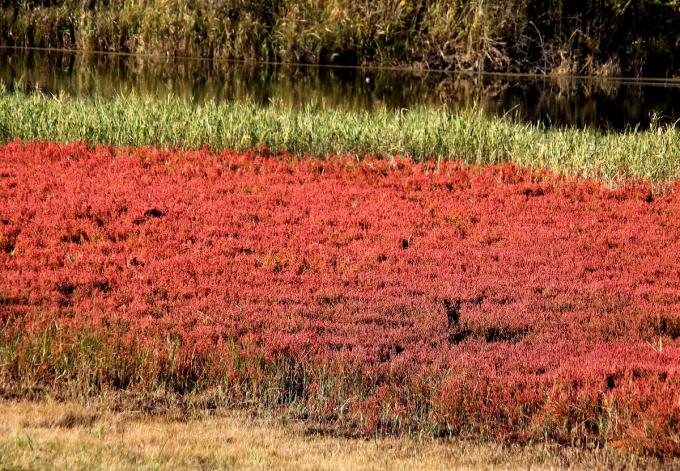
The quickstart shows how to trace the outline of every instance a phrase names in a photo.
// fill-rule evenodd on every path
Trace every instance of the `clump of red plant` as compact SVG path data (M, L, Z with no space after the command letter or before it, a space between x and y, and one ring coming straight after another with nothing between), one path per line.
M113 387L138 390L217 391L228 402L271 406L296 404L307 418L371 433L421 430L513 440L547 439L572 443L613 443L663 454L680 454L680 195L672 189L654 196L645 183L623 183L615 190L595 181L572 180L506 165L471 168L460 164L373 160L357 163L343 157L326 161L202 151L182 152L69 145L13 143L0 148L0 320L2 324L2 394L76 383L91 392Z

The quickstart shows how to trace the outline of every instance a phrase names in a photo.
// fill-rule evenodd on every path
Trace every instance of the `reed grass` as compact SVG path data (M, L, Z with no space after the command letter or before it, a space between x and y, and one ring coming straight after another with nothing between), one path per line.
M355 65L375 64L485 71L518 71L563 74L649 75L670 76L677 74L680 19L678 0L496 0L326 0L322 1L264 0L195 0L91 0L86 2L71 0L26 0L21 2L0 0L0 44L139 53L167 56L187 55L219 58Z
M646 129L630 129L620 133L604 132L593 129L561 128L522 122L510 116L499 117L484 115L479 109L452 110L441 107L420 107L409 110L380 110L368 112L355 112L331 110L316 106L297 108L274 104L263 106L245 102L215 102L196 103L170 96L164 99L134 95L109 98L74 98L63 95L49 96L38 93L11 93L0 87L0 143L16 139L67 142L80 141L121 146L151 146L186 149L208 147L212 149L255 150L265 147L272 153L290 152L295 154L328 158L335 155L376 156L407 156L419 161L431 159L459 159L470 164L490 164L509 162L536 169L550 169L560 174L614 180L625 178L647 179L653 182L665 182L680 179L680 130L677 125L653 125Z

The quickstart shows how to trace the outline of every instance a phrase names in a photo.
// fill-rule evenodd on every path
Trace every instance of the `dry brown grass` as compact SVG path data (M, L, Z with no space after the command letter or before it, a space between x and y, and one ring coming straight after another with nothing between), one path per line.
M228 411L186 419L167 414L152 416L132 410L115 412L101 406L45 402L12 402L2 401L0 407L0 469L312 469L537 469L590 469L601 468L614 469L665 468L677 466L680 462L662 463L612 450L581 450L542 446L512 447L490 443L477 443L409 438L380 438L365 440L320 435L312 432L301 423L287 423L269 418L255 418L242 412Z

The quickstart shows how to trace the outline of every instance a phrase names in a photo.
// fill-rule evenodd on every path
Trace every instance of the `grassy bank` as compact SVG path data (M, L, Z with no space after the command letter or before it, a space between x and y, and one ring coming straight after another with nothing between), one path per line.
M148 0L139 2L126 0L77 2L73 0L31 1L21 2L0 1L0 42L9 45L70 48L170 55L194 55L210 57L336 64L417 65L462 70L526 71L563 74L647 75L668 76L679 71L680 6L677 0L582 0L566 2L559 0L473 0L393 0L349 2L342 0L296 2L291 0L225 1Z
M421 108L405 111L348 112L327 110L311 107L295 109L274 105L267 107L244 103L216 103L195 104L172 97L160 100L136 96L109 99L54 97L37 94L13 94L0 91L0 141L6 142L16 139L66 142L79 141L127 146L148 146L246 150L266 147L269 151L321 156L344 154L390 156L401 155L420 160L432 158L456 159L479 164L510 162L533 168L548 168L563 174L612 179L627 177L664 181L680 179L680 130L676 127L655 127L637 132L607 133L591 130L548 128L544 126L518 122L508 117L491 117L474 110L452 112L441 108Z

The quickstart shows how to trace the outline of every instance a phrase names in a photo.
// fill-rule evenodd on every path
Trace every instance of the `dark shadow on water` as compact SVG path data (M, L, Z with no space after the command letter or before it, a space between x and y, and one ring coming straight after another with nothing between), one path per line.
M422 105L444 105L452 109L476 105L486 112L498 115L510 114L524 120L559 126L593 127L610 130L648 127L654 116L658 116L663 124L680 119L680 81L641 84L607 80L566 78L516 77L485 75L458 75L427 71L416 72L354 68L333 68L279 65L262 65L190 59L163 59L135 56L0 49L0 80L9 86L55 94L61 91L76 96L127 94L133 92L163 96L169 93L200 103L205 100L247 100L267 105L273 101L292 106L316 105L327 108L346 110L371 110L379 108L409 108Z

